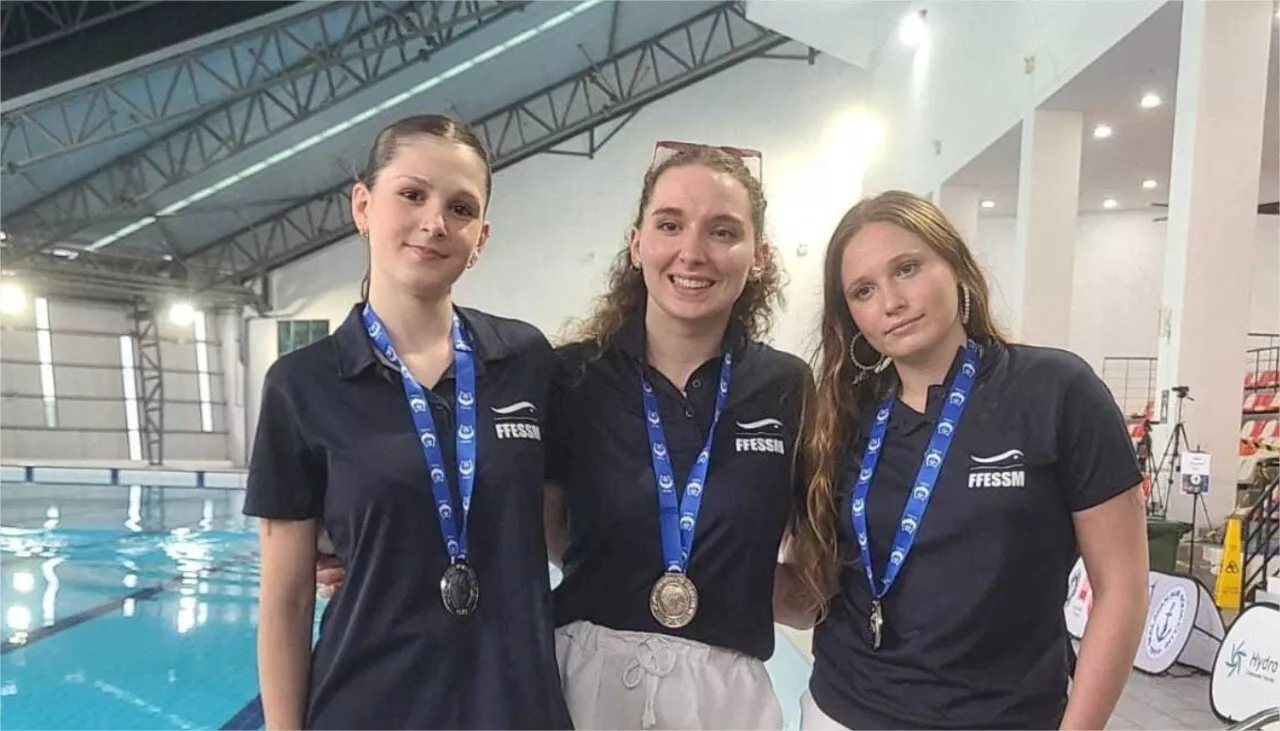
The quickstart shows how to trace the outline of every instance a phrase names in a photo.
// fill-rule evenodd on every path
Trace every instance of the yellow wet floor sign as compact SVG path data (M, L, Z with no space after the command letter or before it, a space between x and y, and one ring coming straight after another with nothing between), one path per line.
M1239 609L1241 604L1242 580L1242 542L1240 517L1232 516L1227 519L1226 534L1215 584L1214 597L1215 604L1221 609Z

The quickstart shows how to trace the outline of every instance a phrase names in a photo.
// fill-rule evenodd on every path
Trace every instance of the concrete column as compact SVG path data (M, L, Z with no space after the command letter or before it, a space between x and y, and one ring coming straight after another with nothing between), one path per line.
M1184 0L1163 284L1157 379L1157 416L1164 393L1169 395L1168 420L1175 419L1175 386L1189 386L1191 401L1184 403L1183 415L1192 447L1199 445L1213 457L1210 489L1205 498L1209 520L1216 525L1235 508L1239 434L1242 420L1243 379L1256 229L1269 45L1273 31L1273 6L1269 3ZM1177 480L1169 501L1169 517L1190 521L1192 499L1179 493ZM1167 447L1171 424L1154 432L1157 460ZM1204 523L1205 511L1197 510L1198 527Z
M979 191L976 187L957 185L942 185L934 195L935 202L958 231L965 242L972 248L976 243L978 227L979 199Z
M1022 121L1021 152L1015 247L1015 271L1023 272L1021 281L1011 282L1007 289L1015 321L1010 323L1015 339L1030 344L1067 347L1069 337L1076 226L1079 203L1079 186L1083 117L1079 112L1036 110Z

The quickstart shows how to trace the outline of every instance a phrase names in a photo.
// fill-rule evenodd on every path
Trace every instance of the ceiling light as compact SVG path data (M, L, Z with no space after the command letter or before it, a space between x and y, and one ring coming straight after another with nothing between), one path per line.
M173 304L169 312L169 318L170 322L178 326L183 327L189 326L195 321L195 309L190 303L182 302Z
M1142 188L1146 190L1152 190L1158 188L1158 182L1153 179L1147 179L1142 182Z
M0 231L0 242L8 240L7 239L7 235L4 231Z
M994 200L985 199L980 202L980 206L985 209L991 209L995 208L996 204Z
M1118 206L1118 202L1113 198L1107 198L1102 203L1103 207L1107 209L1114 209Z
M1093 131L1093 137L1096 139L1102 139L1109 138L1114 133L1110 126L1103 124L1098 124Z
M899 27L899 41L909 48L914 48L920 45L925 39L927 32L925 24L925 11L921 10L909 13L903 17Z
M26 302L26 296L21 287L13 283L6 283L0 286L0 312L7 314L11 314L20 312L25 308Z
M512 37L419 83L407 90L366 108L359 113L247 167L161 209L93 242L85 248L89 251L96 251L157 222L157 216L170 216L239 182L300 153L342 132L368 120L421 94L456 76L490 60L569 20L599 4L605 0L583 0L576 5L531 28Z
M1163 102L1158 94L1148 92L1142 96L1140 102L1140 107L1148 109L1157 107Z

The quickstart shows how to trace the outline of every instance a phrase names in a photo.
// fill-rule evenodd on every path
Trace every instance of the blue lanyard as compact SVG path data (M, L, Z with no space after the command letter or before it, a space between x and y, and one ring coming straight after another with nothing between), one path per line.
M882 582L876 582L871 562L865 511L867 493L879 459L887 425L897 396L891 393L881 404L870 432L858 477L853 489L851 504L852 523L863 565L869 581L873 601L877 602L887 594L910 552L959 422L967 403L976 377L980 354L976 344L970 339L966 345L962 364L953 379L949 392L902 515Z
M726 353L723 358L713 420L704 445L687 478L683 498L677 503L671 459L661 422L660 412L652 384L642 372L642 388L652 460L658 486L659 516L664 561L668 571L685 573L690 558L701 500L709 465L710 454L717 426L728 394L731 375L731 354Z
M439 446L435 424L425 391L398 357L387 335L385 327L371 307L366 303L363 316L367 332L375 345L391 364L399 369L409 407L429 470L438 521L451 563L466 562L468 554L467 526L476 468L476 381L474 361L468 335L457 314L453 314L452 335L456 372L456 439L458 482L461 504L461 532L458 528L447 479L444 459Z

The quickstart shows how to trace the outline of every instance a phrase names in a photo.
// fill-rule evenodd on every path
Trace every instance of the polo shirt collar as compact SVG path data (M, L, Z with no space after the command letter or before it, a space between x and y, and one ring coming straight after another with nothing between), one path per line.
M363 321L364 302L353 305L344 321L334 333L339 374L343 378L354 378L370 367L379 364L389 367L368 336ZM455 306L455 310L470 335L475 356L477 377L483 376L486 364L507 358L512 354L511 346L502 339L489 318L482 316L478 311ZM453 372L452 364L444 376L449 377Z
M646 361L646 334L644 325L647 303L642 303L638 311L626 321L612 340L613 346L632 359L642 363ZM720 354L731 352L735 357L735 361L739 360L749 342L745 329L737 317L731 317L720 347Z
M910 431L927 424L931 425L939 415L947 390L946 384L950 383L963 361L964 345L958 348L942 384L929 386L925 413L921 414L901 405L893 410L890 427L901 430ZM981 350L978 372L975 381L975 386L983 380L1003 355L1004 347L1001 343L985 336L971 336Z

